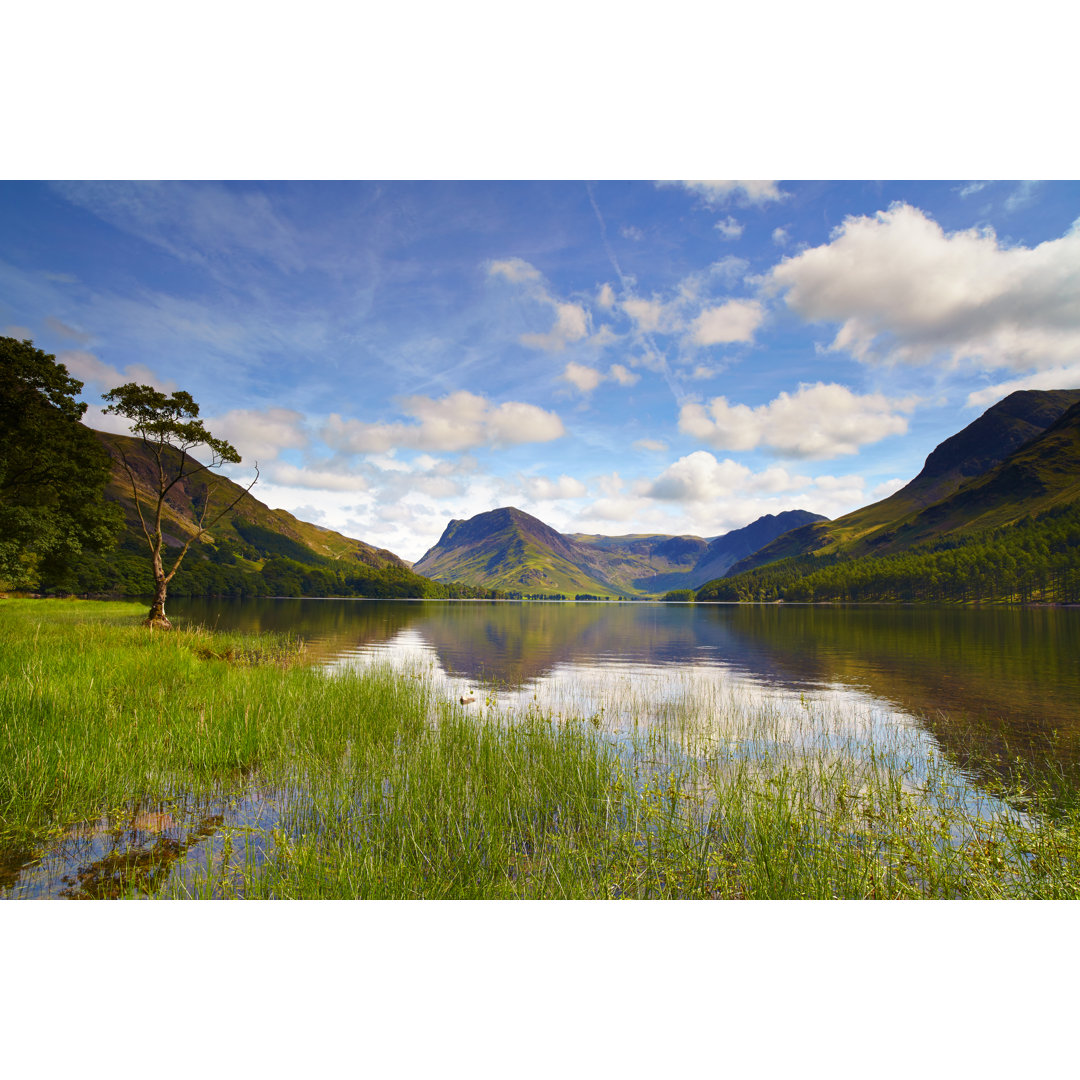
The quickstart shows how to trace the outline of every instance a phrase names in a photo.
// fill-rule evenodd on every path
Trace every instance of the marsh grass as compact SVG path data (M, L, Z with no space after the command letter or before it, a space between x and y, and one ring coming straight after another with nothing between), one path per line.
M331 675L307 665L295 639L182 630L164 634L141 628L141 606L76 602L3 601L0 605L0 895L28 895L28 880L43 894L77 896L412 898L735 898L1077 897L1080 892L1080 817L1072 795L1037 778L991 792L910 728L882 725L856 709L790 699L786 704L690 683L649 690L632 679L601 713L563 712L539 706L463 708L432 681L381 668Z

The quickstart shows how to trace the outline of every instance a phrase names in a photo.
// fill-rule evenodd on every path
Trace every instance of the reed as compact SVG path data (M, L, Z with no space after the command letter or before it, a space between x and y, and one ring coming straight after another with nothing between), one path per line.
M335 898L738 898L1077 897L1080 893L1080 814L1069 792L1044 780L993 791L978 785L916 732L877 724L870 715L792 699L790 708L690 682L649 690L630 680L600 715L528 706L511 711L490 700L470 712L428 680L389 669L331 676L306 664L302 646L287 638L180 630L165 634L141 629L142 607L122 604L8 600L0 602L0 892L6 895Z

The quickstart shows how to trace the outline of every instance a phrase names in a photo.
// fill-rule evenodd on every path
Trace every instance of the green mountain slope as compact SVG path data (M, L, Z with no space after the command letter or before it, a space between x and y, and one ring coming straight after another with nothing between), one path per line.
M828 527L816 527L817 550L804 549L756 566L738 563L727 577L707 583L698 593L699 599L878 600L1002 600L1074 602L1080 598L1080 403L1078 399L1047 427L980 474L963 481L946 496L844 542L828 537ZM784 541L804 539L792 533Z
M190 462L196 471L186 476L170 490L163 508L163 532L166 542L165 560L168 567L184 542L197 535L197 516L209 497L208 522L223 507L232 507L201 538L195 539L168 591L174 596L296 596L433 597L490 595L488 591L436 583L414 573L409 564L392 552L300 520L285 511L271 509L231 480L201 470L197 462ZM86 553L76 567L41 584L45 591L86 595L145 595L153 589L147 549L128 475L121 462L124 454L134 474L144 514L152 515L156 499L156 463L141 440L94 432L112 458L112 472L105 496L123 509L124 526L115 549L102 554Z
M693 536L646 534L611 536L584 534L563 535L532 516L510 506L449 523L438 543L417 562L415 570L443 582L455 581L526 594L603 595L627 597L656 595L673 588L698 586L715 574L717 566L725 567L787 529L818 516L801 510L766 516L748 526L709 541Z
M467 520L451 520L437 544L414 565L417 572L441 582L458 582L524 594L611 595L625 596L631 593L589 574L584 547L515 507L505 507L477 515Z
M730 577L781 559L803 555L845 552L851 554L890 550L894 534L924 510L944 500L964 486L984 476L1015 452L1056 423L1070 408L1080 402L1080 390L1055 390L1047 391L1018 391L998 402L960 432L941 443L927 458L923 469L911 482L885 499L828 522L818 522L798 528L734 564L727 572ZM934 533L926 527L927 518L918 533L925 539ZM900 544L914 542L910 536ZM1007 510L998 516L1008 519ZM949 531L944 522L941 531Z
M304 561L309 556L360 562L373 567L393 566L403 568L409 565L394 553L301 520L284 510L273 510L250 494L244 494L242 487L225 477L203 472L179 482L167 495L165 507L165 536L168 547L179 548L195 531L194 520L212 484L214 489L208 519L220 508L240 498L235 507L220 520L210 534L194 545L191 554L198 554L197 547L220 547L225 544L256 549L262 556L278 554ZM156 465L141 440L119 435L95 432L113 459L113 471L107 490L108 497L122 506L129 533L143 539L128 476L121 463L121 450L130 462L144 507L156 501Z

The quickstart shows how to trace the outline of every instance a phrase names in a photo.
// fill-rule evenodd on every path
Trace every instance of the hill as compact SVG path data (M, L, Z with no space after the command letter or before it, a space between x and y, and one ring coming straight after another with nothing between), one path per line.
M937 446L927 458L922 470L912 481L887 498L829 522L811 523L788 533L731 566L726 575L733 576L784 558L812 554L862 554L897 550L896 537L900 535L899 547L915 542L916 533L923 541L964 526L970 512L959 506L955 515L937 510L937 527L928 527L935 515L925 518L915 533L904 528L924 511L990 473L1005 460L1056 424L1080 399L1080 390L1016 391L993 406L972 423ZM1011 494L998 499L1000 512L969 523L973 528L1010 521L1043 505L1034 490L1027 494L1015 485ZM1019 512L1010 516L1009 506L1015 502Z
M1080 601L1080 391L1053 391L1011 396L932 452L922 473L895 497L830 523L800 529L732 568L727 578L707 583L698 593L699 599L881 599L1037 600L1063 602ZM1002 456L993 449L993 439L1026 434L1033 428L1037 433ZM856 526L882 514L882 507L890 503L899 515L862 531ZM1015 422L1017 406L1046 406L1025 412L1026 429ZM950 493L919 507L919 500L943 489Z
M586 534L563 535L536 518L514 507L505 507L449 523L439 541L415 564L416 571L444 582L462 582L524 595L585 595L627 597L655 595L673 588L698 586L746 554L795 525L818 519L816 515L797 510L769 516L711 541L688 535L640 534L609 536Z
M193 543L169 590L172 595L368 596L437 597L488 592L444 586L415 574L407 562L392 552L299 519L282 509L271 509L233 481L203 470L183 478L169 491L162 511L166 558L197 533L196 519L200 508L211 498L210 518L217 508L236 503L211 530ZM105 497L121 507L125 522L115 551L102 555L86 555L80 567L62 580L43 582L47 590L94 594L143 595L153 591L146 546L122 454L130 464L143 507L156 503L156 463L140 439L94 432L112 459L112 470ZM179 463L179 456L168 451L171 466Z

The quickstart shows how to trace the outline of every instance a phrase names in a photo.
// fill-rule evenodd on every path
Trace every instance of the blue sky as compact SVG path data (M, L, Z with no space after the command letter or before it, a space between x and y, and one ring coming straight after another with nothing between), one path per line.
M129 379L192 392L213 432L232 440L246 460L230 473L240 479L257 459L263 476L254 492L262 501L417 560L450 520L513 504L567 532L665 532L713 536L780 510L802 508L833 517L882 497L915 475L933 447L1014 388L1080 387L1080 183L957 182L570 182L0 183L0 329L56 354L84 384L91 426L116 427L100 410L100 393Z

